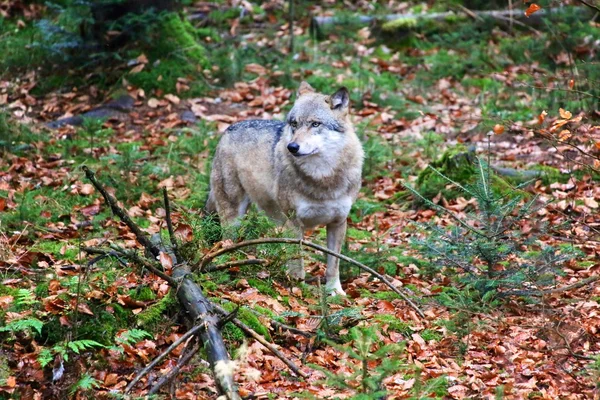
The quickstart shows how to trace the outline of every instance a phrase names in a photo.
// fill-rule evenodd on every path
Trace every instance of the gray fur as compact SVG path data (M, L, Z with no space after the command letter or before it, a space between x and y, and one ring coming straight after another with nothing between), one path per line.
M321 225L327 225L327 247L339 253L345 234L347 216L360 188L363 157L363 150L348 114L349 109L348 92L344 87L331 96L317 93L304 81L298 91L298 97L285 123L277 121L255 120L240 122L229 127L221 139L216 151L211 174L211 189L206 210L217 211L223 224L232 224L244 216L250 203L254 203L270 217L296 231L298 237L302 237L305 230ZM328 289L336 293L344 294L339 278L339 259L328 256L326 277ZM290 275L303 280L304 272L301 260L290 264ZM290 143L297 143L295 155L287 149Z

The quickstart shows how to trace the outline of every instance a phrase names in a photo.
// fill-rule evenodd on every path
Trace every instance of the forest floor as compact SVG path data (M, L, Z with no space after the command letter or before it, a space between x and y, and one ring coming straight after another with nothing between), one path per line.
M600 285L596 283L540 296L484 297L460 278L465 273L439 264L412 242L427 237L426 223L444 229L456 223L454 218L415 201L405 185L416 185L420 173L448 150L467 149L495 166L520 170L541 170L545 173L515 191L545 203L512 228L533 241L524 245L532 252L548 246L578 250L578 257L563 264L554 288L597 276L600 266L598 159L600 148L597 23L576 20L544 25L533 30L468 20L448 31L432 29L377 35L375 27L331 27L319 41L309 33L309 18L300 18L295 30L295 53L288 53L289 31L283 16L268 12L259 18L250 12L250 21L232 18L221 32L229 37L212 49L217 64L199 74L160 67L156 54L137 52L134 64L122 63L110 73L122 75L115 86L103 87L101 70L76 79L77 69L51 79L35 68L19 68L0 77L0 321L0 398L111 398L121 392L139 371L187 330L164 280L114 257L96 261L81 248L116 244L128 249L142 249L131 232L117 220L81 170L83 164L93 170L148 235L167 231L161 189L167 187L179 240L200 257L214 245L215 228L203 218L211 155L221 133L233 122L251 118L283 119L293 102L301 79L329 94L344 84L351 92L353 119L366 151L362 191L351 213L344 253L386 275L394 285L405 290L424 313L424 318L380 281L342 262L343 286L348 296L324 299L315 279L299 285L287 280L281 258L294 250L269 245L221 259L268 258L269 265L237 267L195 277L209 298L231 310L236 303L245 311L240 317L274 343L310 377L299 379L276 357L252 339L245 348L243 333L234 327L225 327L225 338L240 366L237 375L241 395L251 398L350 398L363 389L352 382L341 387L314 365L351 382L364 372L350 353L359 343L349 335L353 326L374 327L377 340L369 352L390 344L403 345L388 357L400 362L382 381L390 399L421 398L591 399L600 396ZM216 398L214 381L201 352L163 392L164 398L205 399ZM478 211L479 205L449 182L433 189L431 199L462 219ZM31 27L42 10L24 8L2 24L6 37ZM240 229L242 238L266 237L277 230L253 210ZM159 375L175 365L184 348L178 348L132 391L142 397ZM324 276L324 256L303 251L308 276ZM53 122L101 108L105 119L85 118L78 127ZM283 331L271 324L272 318L310 334ZM367 375L382 373L380 359L367 363ZM324 244L324 228L310 233L311 241ZM316 15L331 11L312 4L310 11ZM363 6L356 13L383 12Z

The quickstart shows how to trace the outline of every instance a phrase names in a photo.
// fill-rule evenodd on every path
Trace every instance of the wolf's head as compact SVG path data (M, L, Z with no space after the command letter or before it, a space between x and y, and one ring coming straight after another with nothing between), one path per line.
M306 82L302 82L298 90L298 97L287 117L286 131L287 149L299 163L303 163L318 155L322 158L333 157L339 157L339 153L345 146L347 130L354 134L348 119L349 95L346 88L341 88L332 95L326 95L318 93Z

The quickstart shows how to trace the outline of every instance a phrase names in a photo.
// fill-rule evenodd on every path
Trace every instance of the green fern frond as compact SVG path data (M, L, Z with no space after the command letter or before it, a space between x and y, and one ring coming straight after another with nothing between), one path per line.
M35 318L27 318L25 319L13 320L5 326L0 328L0 332L9 332L28 331L32 332L34 329L39 335L42 332L43 322Z
M18 290L14 298L14 302L15 306L20 307L24 307L31 306L37 303L37 301L33 292L33 291L26 289L18 289Z
M139 342L144 339L151 339L154 337L150 333L144 330L138 329L131 329L120 333L115 339L116 343L120 344L124 344L133 345Z
M88 391L99 387L101 383L100 381L94 378L90 374L86 373L70 388L70 394L73 395L80 390Z

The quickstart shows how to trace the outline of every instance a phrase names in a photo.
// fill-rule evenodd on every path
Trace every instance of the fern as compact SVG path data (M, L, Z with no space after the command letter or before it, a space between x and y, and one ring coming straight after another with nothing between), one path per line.
M124 344L133 345L144 339L148 338L150 339L154 337L151 334L144 330L136 329L132 329L120 333L116 338L116 343L120 344Z
M100 387L101 382L94 378L90 374L86 373L70 388L70 394L74 396L76 392L80 390L88 391Z
M35 318L27 318L25 319L13 320L5 326L0 328L0 332L13 332L11 333L22 331L27 331L32 332L34 329L39 335L42 332L43 322Z
M67 348L74 352L74 353L79 354L81 350L82 351L89 350L95 348L104 348L105 346L93 340L75 340L77 341L72 341L67 343Z
M37 359L40 364L42 368L44 368L53 361L54 357L54 353L50 349L46 348L43 348L38 355Z
M24 307L30 307L36 304L37 302L35 295L31 290L25 289L18 289L16 294L14 298L14 305L19 308Z

